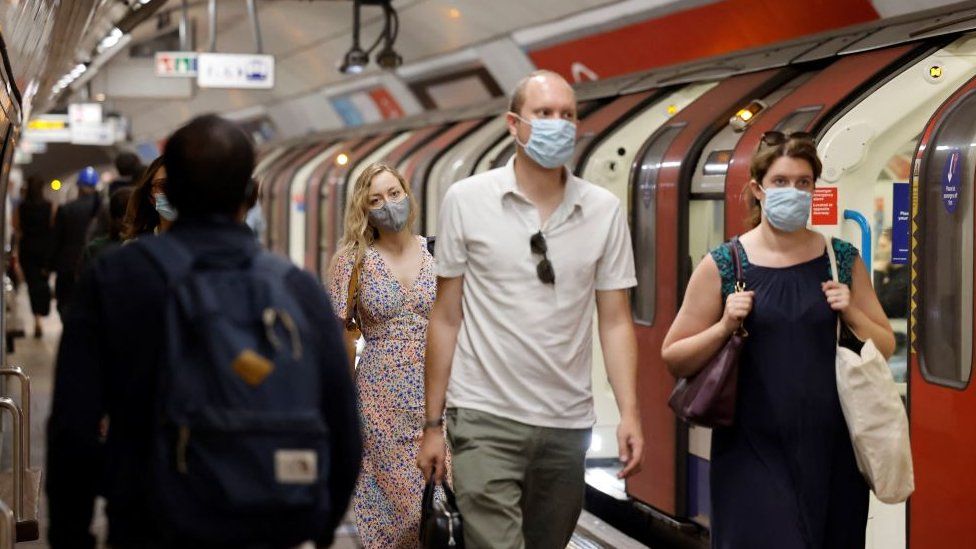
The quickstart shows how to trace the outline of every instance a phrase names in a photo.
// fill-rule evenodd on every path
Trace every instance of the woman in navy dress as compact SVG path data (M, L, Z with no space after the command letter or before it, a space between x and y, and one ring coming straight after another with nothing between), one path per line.
M724 245L705 257L691 277L683 304L665 340L661 355L675 377L688 377L701 369L742 322L749 334L741 356L734 426L713 430L711 459L712 547L724 549L863 549L868 509L868 487L858 471L846 424L840 407L835 378L837 316L861 340L871 339L886 358L896 347L892 330L872 287L868 271L852 244L833 238L839 282L834 282L823 236L807 228L812 193L822 167L811 139L768 131L751 163L750 193L754 200L753 228L734 241L743 264L746 292L734 292L735 271L731 254Z

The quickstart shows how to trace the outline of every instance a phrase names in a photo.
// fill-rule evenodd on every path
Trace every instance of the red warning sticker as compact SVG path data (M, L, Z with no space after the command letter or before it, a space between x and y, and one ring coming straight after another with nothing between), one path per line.
M834 187L821 187L814 190L811 209L813 225L836 225L838 222L838 189Z

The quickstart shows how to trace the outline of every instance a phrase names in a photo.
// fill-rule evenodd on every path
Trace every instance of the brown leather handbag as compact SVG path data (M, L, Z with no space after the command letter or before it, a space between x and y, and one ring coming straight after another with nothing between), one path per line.
M740 325L725 344L703 369L690 378L683 378L678 381L669 398L669 406L679 418L689 423L705 427L727 427L733 424L736 402L739 359L748 332ZM746 291L738 249L737 237L733 237L732 241L725 245L730 248L735 268L736 292Z

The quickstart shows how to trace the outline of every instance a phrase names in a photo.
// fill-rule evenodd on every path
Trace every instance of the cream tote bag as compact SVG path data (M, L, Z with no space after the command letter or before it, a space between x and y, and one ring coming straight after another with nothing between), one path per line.
M907 500L914 490L914 477L907 415L885 359L869 338L864 344L860 355L838 345L836 357L836 379L840 402L853 445L858 467L879 500L888 503L898 503ZM838 272L834 249L830 238L825 237L834 280L838 281ZM838 342L840 335L840 320L838 320Z

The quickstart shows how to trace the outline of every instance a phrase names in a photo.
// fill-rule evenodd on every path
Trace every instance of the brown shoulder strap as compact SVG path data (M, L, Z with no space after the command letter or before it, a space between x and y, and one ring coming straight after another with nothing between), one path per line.
M345 320L346 328L351 330L356 328L355 321L355 314L356 302L358 298L359 280L360 272L363 261L362 253L357 251L355 260L348 285L347 296L347 312Z

